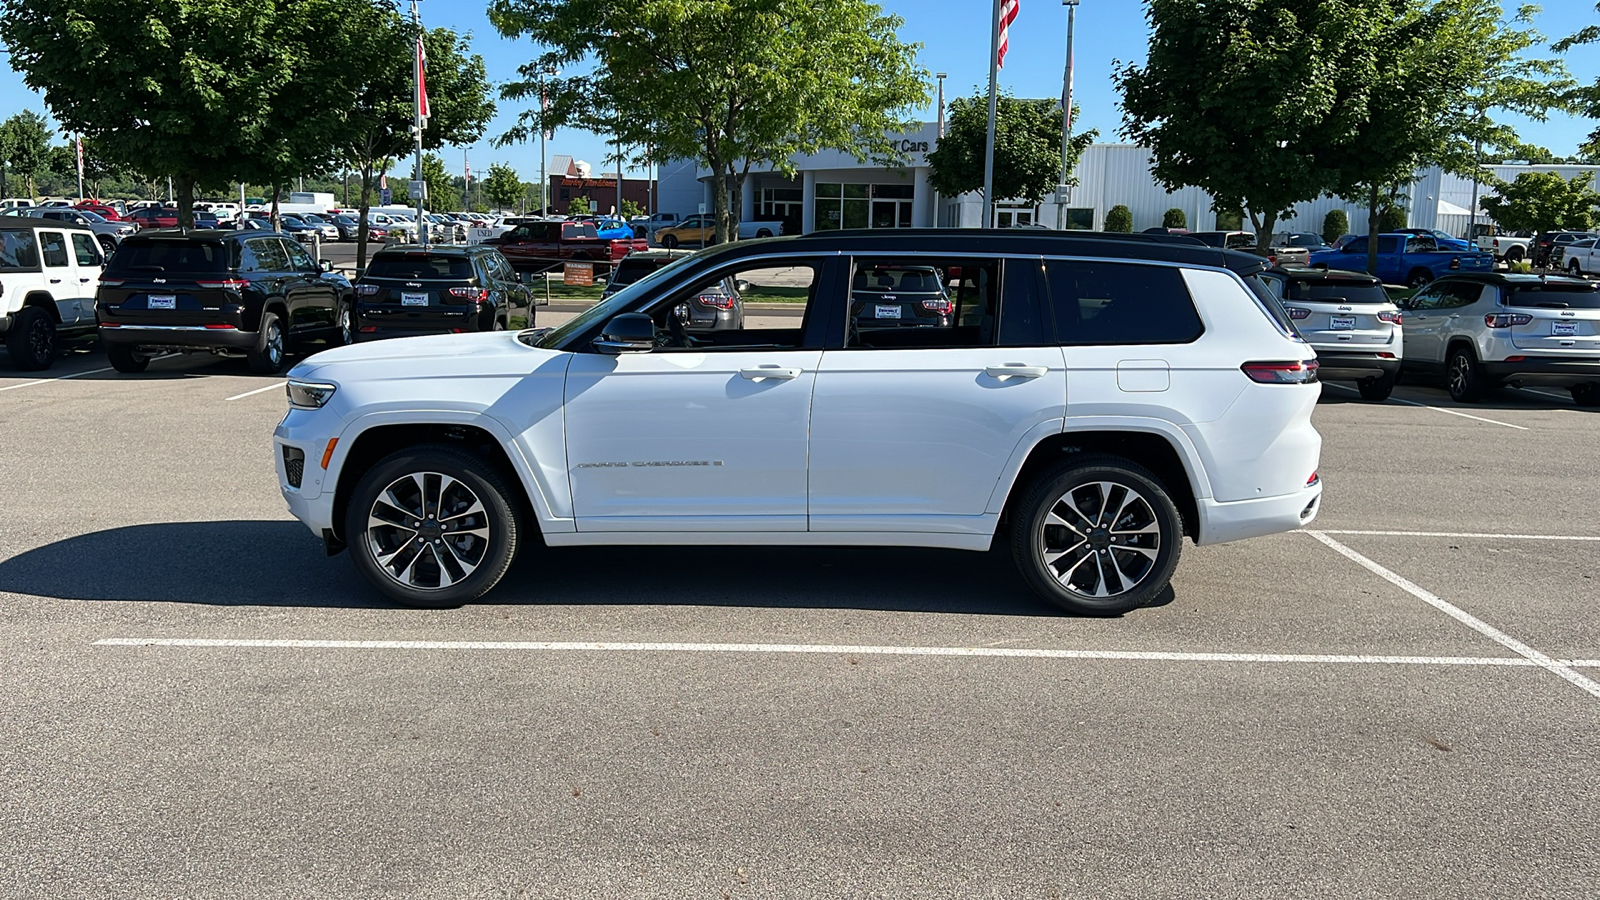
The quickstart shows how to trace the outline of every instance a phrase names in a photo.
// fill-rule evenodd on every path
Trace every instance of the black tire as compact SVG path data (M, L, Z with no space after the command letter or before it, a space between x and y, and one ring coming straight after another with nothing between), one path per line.
M150 361L149 357L138 352L135 346L124 344L107 344L106 350L110 363L116 371L126 374L137 374L146 370Z
M1389 398L1398 380L1398 372L1386 374L1359 382L1357 386L1363 399L1374 402L1382 402Z
M1450 351L1447 362L1446 372L1448 392L1453 400L1465 403L1478 402L1490 386L1477 361L1473 352L1465 346L1457 346Z
M258 328L256 345L247 353L247 361L250 371L257 374L276 375L282 372L287 358L286 341L280 321L276 313L269 311L263 311Z
M1526 252L1525 248L1519 245L1514 245L1508 249L1504 255L1505 262L1514 263L1519 262L1526 256Z
M660 242L663 248L670 250L676 249L680 243L675 235L669 234L662 237Z
M99 235L98 240L104 255L108 260L115 251L117 247L117 241L108 235Z
M349 301L340 301L336 308L336 320L337 330L335 336L330 342L337 346L348 346L354 343L355 333L353 303Z
M1569 274L1573 277L1582 277L1583 273L1579 261L1575 259L1570 262L1568 268Z
M501 580L516 556L521 530L519 503L500 475L480 458L450 445L426 444L405 448L384 459L363 475L351 495L343 532L356 568L381 592L402 605L424 608L454 608L483 596ZM439 521L423 518L444 509L469 507L474 499L483 507L482 515L441 517L469 528L480 526L488 530L487 539L466 533L451 539L447 528L437 531ZM404 482L392 496L405 504L400 508L385 500L384 518L401 519L400 512L416 515L402 526L376 526L369 531L369 520L380 498L397 482ZM404 567L398 574L379 560L379 553L392 548L389 564ZM412 495L408 476L421 476L424 484ZM466 489L447 487L433 475L447 476ZM431 504L422 494L427 488L435 491ZM447 555L439 558L440 546Z
M1580 407L1587 408L1593 408L1600 407L1600 383L1591 382L1572 386L1570 391L1575 404Z
M1432 281L1434 277L1431 271L1419 268L1413 270L1407 275L1406 286L1414 290L1422 288Z
M13 364L18 370L35 371L49 368L54 362L57 351L57 334L55 322L47 311L38 307L24 307L13 316L11 326L6 336L6 343Z
M771 231L767 229L759 229L756 234L756 238L767 238L773 236Z
M1082 615L1103 616L1118 615L1147 605L1166 589L1178 562L1183 531L1181 516L1166 490L1151 472L1120 457L1083 453L1041 474L1029 485L1013 509L1011 535L1013 555L1021 575L1040 596L1066 610ZM1051 517L1066 523L1072 518L1054 511L1073 512L1089 491L1100 494L1102 507L1115 500L1120 508L1115 522L1091 521L1080 512L1072 528L1047 522ZM1112 591L1114 578L1118 592L1104 597L1092 596L1098 590ZM1046 563L1045 553L1071 547ZM1070 560L1064 573L1052 564ZM1107 560L1112 564L1112 576L1104 575ZM1097 569L1080 568L1092 558ZM1073 556L1085 544L1090 549ZM1085 577L1094 581L1093 585L1081 583ZM1111 530L1119 522L1125 530ZM1130 491L1140 499L1130 501ZM1095 498L1087 497L1092 509ZM1121 570L1128 563L1131 572Z

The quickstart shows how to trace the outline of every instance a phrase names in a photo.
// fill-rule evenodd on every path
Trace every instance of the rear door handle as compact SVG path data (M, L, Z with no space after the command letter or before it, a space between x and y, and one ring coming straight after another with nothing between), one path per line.
M62 279L58 278L49 279L49 283L54 284L58 284L62 282Z
M781 380L793 380L801 374L801 370L797 368L787 368L776 366L759 366L757 367L741 369L739 373L743 378L758 382L768 379Z
M79 279L80 283L88 283L92 279L85 277Z
M1048 370L1045 366L1030 366L1018 363L1000 365L988 366L984 369L986 374L1002 381L1014 377L1029 379L1044 376Z

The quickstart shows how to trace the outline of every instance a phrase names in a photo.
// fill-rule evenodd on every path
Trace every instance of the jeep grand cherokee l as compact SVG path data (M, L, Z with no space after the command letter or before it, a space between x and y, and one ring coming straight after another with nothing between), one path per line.
M522 542L560 547L615 544L912 546L984 551L1002 532L1024 577L1041 596L1074 612L1113 615L1148 603L1167 588L1185 535L1204 545L1286 531L1309 523L1318 511L1320 438L1309 420L1320 393L1314 354L1246 283L1265 261L1171 236L1072 235L1044 232L910 229L898 232L843 231L720 246L646 276L555 329L429 337L333 349L294 367L286 387L291 408L273 436L280 488L292 512L335 552L348 546L358 570L391 599L418 606L448 607L478 598L502 579ZM910 328L851 320L855 273L921 269L943 272L951 308L944 324ZM802 316L750 317L742 329L690 334L673 313L679 302L729 278L761 288L780 284L804 298Z

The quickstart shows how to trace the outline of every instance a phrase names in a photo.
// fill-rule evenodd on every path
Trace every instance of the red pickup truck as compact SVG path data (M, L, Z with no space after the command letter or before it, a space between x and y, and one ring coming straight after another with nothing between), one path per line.
M642 251L649 249L647 240L640 238L607 240L599 237L592 222L542 221L520 224L504 234L482 242L498 249L517 269L539 271L552 269L567 261L593 261L602 270L635 250Z

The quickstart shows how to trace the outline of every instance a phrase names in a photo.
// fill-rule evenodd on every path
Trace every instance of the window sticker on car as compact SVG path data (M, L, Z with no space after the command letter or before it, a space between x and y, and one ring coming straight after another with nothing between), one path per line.
M1556 321L1552 323L1553 331L1553 336L1575 336L1577 333L1577 322L1573 321Z
M403 306L428 306L428 293L421 293L403 292L401 295L401 302Z
M1331 330L1354 330L1356 325L1356 318L1353 316L1333 316L1331 319Z
M147 309L160 309L171 310L175 309L176 295L149 295L147 298Z

